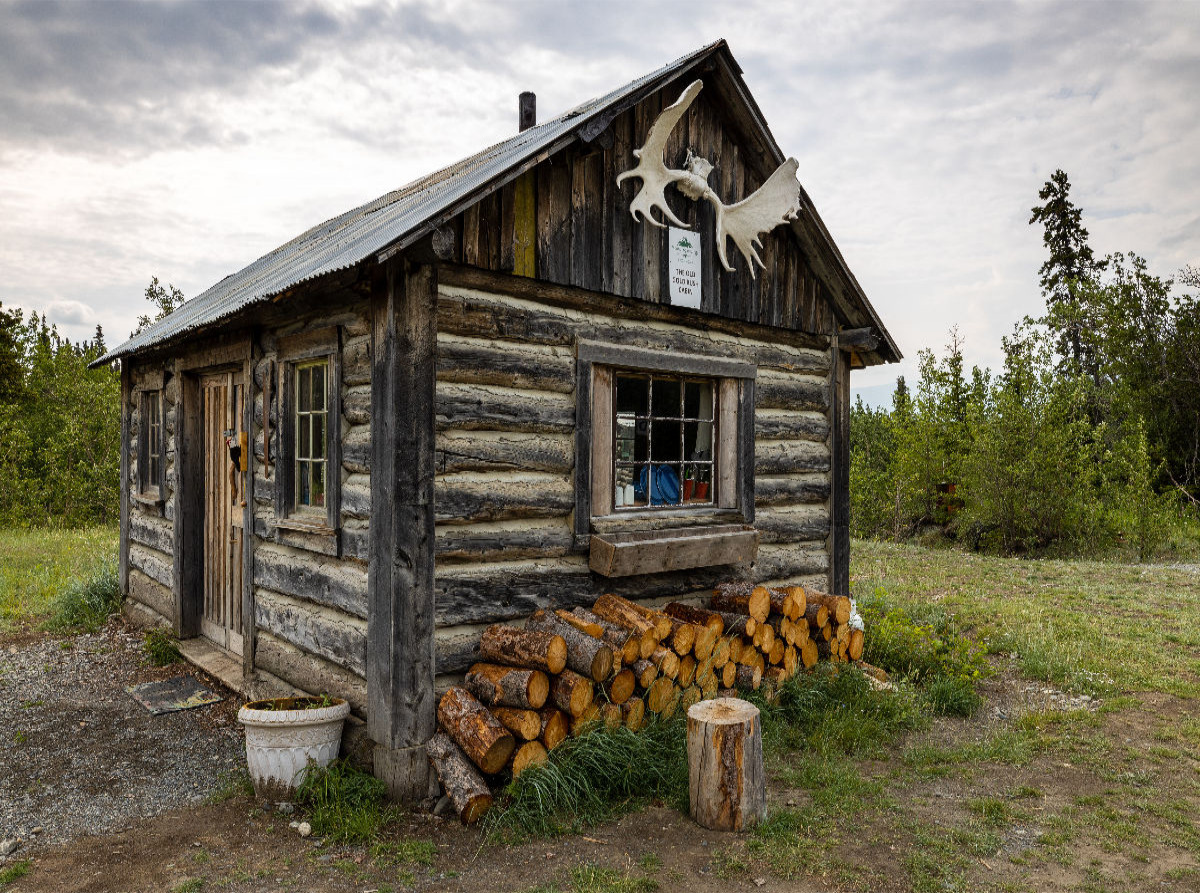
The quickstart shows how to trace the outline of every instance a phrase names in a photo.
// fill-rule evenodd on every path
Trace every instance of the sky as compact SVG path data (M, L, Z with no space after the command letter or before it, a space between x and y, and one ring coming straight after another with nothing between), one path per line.
M1000 366L1000 340L1022 316L1043 311L1037 271L1045 257L1040 229L1027 223L1040 187L1058 167L1067 172L1095 254L1136 251L1163 277L1200 260L1200 2L889 3L882 0L691 2L338 2L17 3L0 0L0 303L44 314L69 338L89 338L100 323L111 347L125 338L147 306L142 296L152 275L192 296L312 226L513 134L520 91L535 91L542 121L724 36L784 153L799 159L798 175L858 280L905 355L904 362L855 372L852 385L870 403L886 403L899 373L914 379L919 349L941 349L957 325L968 364Z

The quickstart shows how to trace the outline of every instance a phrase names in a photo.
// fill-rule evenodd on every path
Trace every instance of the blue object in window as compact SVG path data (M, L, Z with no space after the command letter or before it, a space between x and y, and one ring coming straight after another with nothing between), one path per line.
M635 497L638 501L646 499L648 477L651 481L649 505L678 505L680 501L680 485L678 476L670 466L643 466L634 487Z

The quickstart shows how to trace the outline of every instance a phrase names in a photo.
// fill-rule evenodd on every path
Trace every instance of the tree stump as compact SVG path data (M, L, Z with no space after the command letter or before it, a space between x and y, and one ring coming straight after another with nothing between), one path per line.
M442 785L455 808L461 822L465 825L473 824L485 814L492 804L492 795L486 782L475 767L444 731L438 731L427 745L427 752Z
M689 768L690 813L693 819L704 828L726 831L744 831L760 823L766 816L765 776L762 752L761 723L758 709L746 701L735 698L719 698L698 702L687 711L687 745Z

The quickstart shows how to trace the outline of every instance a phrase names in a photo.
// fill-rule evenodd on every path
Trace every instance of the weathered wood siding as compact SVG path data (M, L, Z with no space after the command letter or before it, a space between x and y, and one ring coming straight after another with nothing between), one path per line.
M291 319L257 329L251 352L253 417L250 435L254 453L252 567L255 644L254 665L302 690L326 692L348 698L356 715L364 716L367 612L367 540L370 511L370 320L368 300L349 289L321 295L313 308L292 306ZM331 421L337 417L341 440L339 528L332 534L289 529L276 523L276 487L286 466L279 464L282 415L280 341L285 338L336 326L341 344L339 405L331 408ZM264 452L264 393L269 399L269 463Z
M436 410L438 475L435 480L437 649L439 674L461 671L471 659L480 624L519 618L539 607L588 604L604 591L644 599L676 597L738 574L757 580L794 580L825 588L828 584L830 351L827 339L810 339L811 347L744 336L737 333L641 316L612 301L607 312L503 294L504 277L493 277L499 288L468 287L447 274L439 290ZM757 366L755 435L756 513L762 541L757 562L750 568L718 568L617 579L590 574L586 546L572 536L575 504L576 344L580 338L645 348L752 360Z
M641 183L633 177L616 186L616 175L638 164L631 151L642 145L657 114L676 100L691 75L618 115L604 132L590 143L575 142L447 223L454 262L656 303L669 303L667 280L667 230L633 220L628 208ZM672 211L700 236L703 258L703 309L729 318L813 333L833 334L835 327L831 296L788 227L783 226L764 236L760 255L766 267L751 278L747 261L730 241L727 255L734 270L726 273L716 253L714 211L707 202L693 202L669 187L665 192ZM684 169L689 149L715 164L708 183L727 206L757 190L775 168L743 133L747 122L730 116L740 102L720 95L720 84L706 74L706 86L674 130L664 152L667 166Z
M179 397L177 380L171 363L135 363L130 370L131 390L123 395L129 415L129 439L126 445L128 474L123 483L128 495L128 550L129 572L127 596L169 623L175 623L176 608L172 589L176 476L176 409ZM139 493L140 465L140 445L145 434L146 423L143 417L142 389L158 389L161 383L166 451L163 459L165 467L164 501L158 503Z

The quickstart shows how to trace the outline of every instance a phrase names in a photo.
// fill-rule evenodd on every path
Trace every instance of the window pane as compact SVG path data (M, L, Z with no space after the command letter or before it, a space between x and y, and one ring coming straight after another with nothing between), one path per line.
M634 457L634 447L636 427L635 421L631 415L617 416L615 435L615 461L632 461Z
M325 463L321 462L312 464L312 505L322 507L325 505Z
M621 413L634 414L645 417L648 413L648 405L649 381L648 377L617 376L616 385L616 412Z
M707 461L712 459L712 422L684 422L685 459Z
M297 479L297 505L311 505L311 499L310 462L300 461L297 464L298 481Z
M314 410L323 410L325 407L326 386L325 388L325 376L326 366L323 364L311 366L312 382L312 406Z
M677 461L682 460L681 425L680 421L653 419L651 423L651 460L656 462Z
M300 367L297 371L297 388L298 410L301 412L311 411L311 367Z
M327 416L324 413L312 415L312 457L320 459L325 457L326 433L325 429Z
M652 417L668 417L679 418L681 411L681 382L677 380L657 378L653 380L652 393Z
M310 459L312 455L310 415L300 415L297 420L298 438L297 436L296 455L298 459Z
M711 382L698 382L690 381L685 383L684 390L684 413L687 418L707 420L713 420L713 402L712 398L713 388Z

